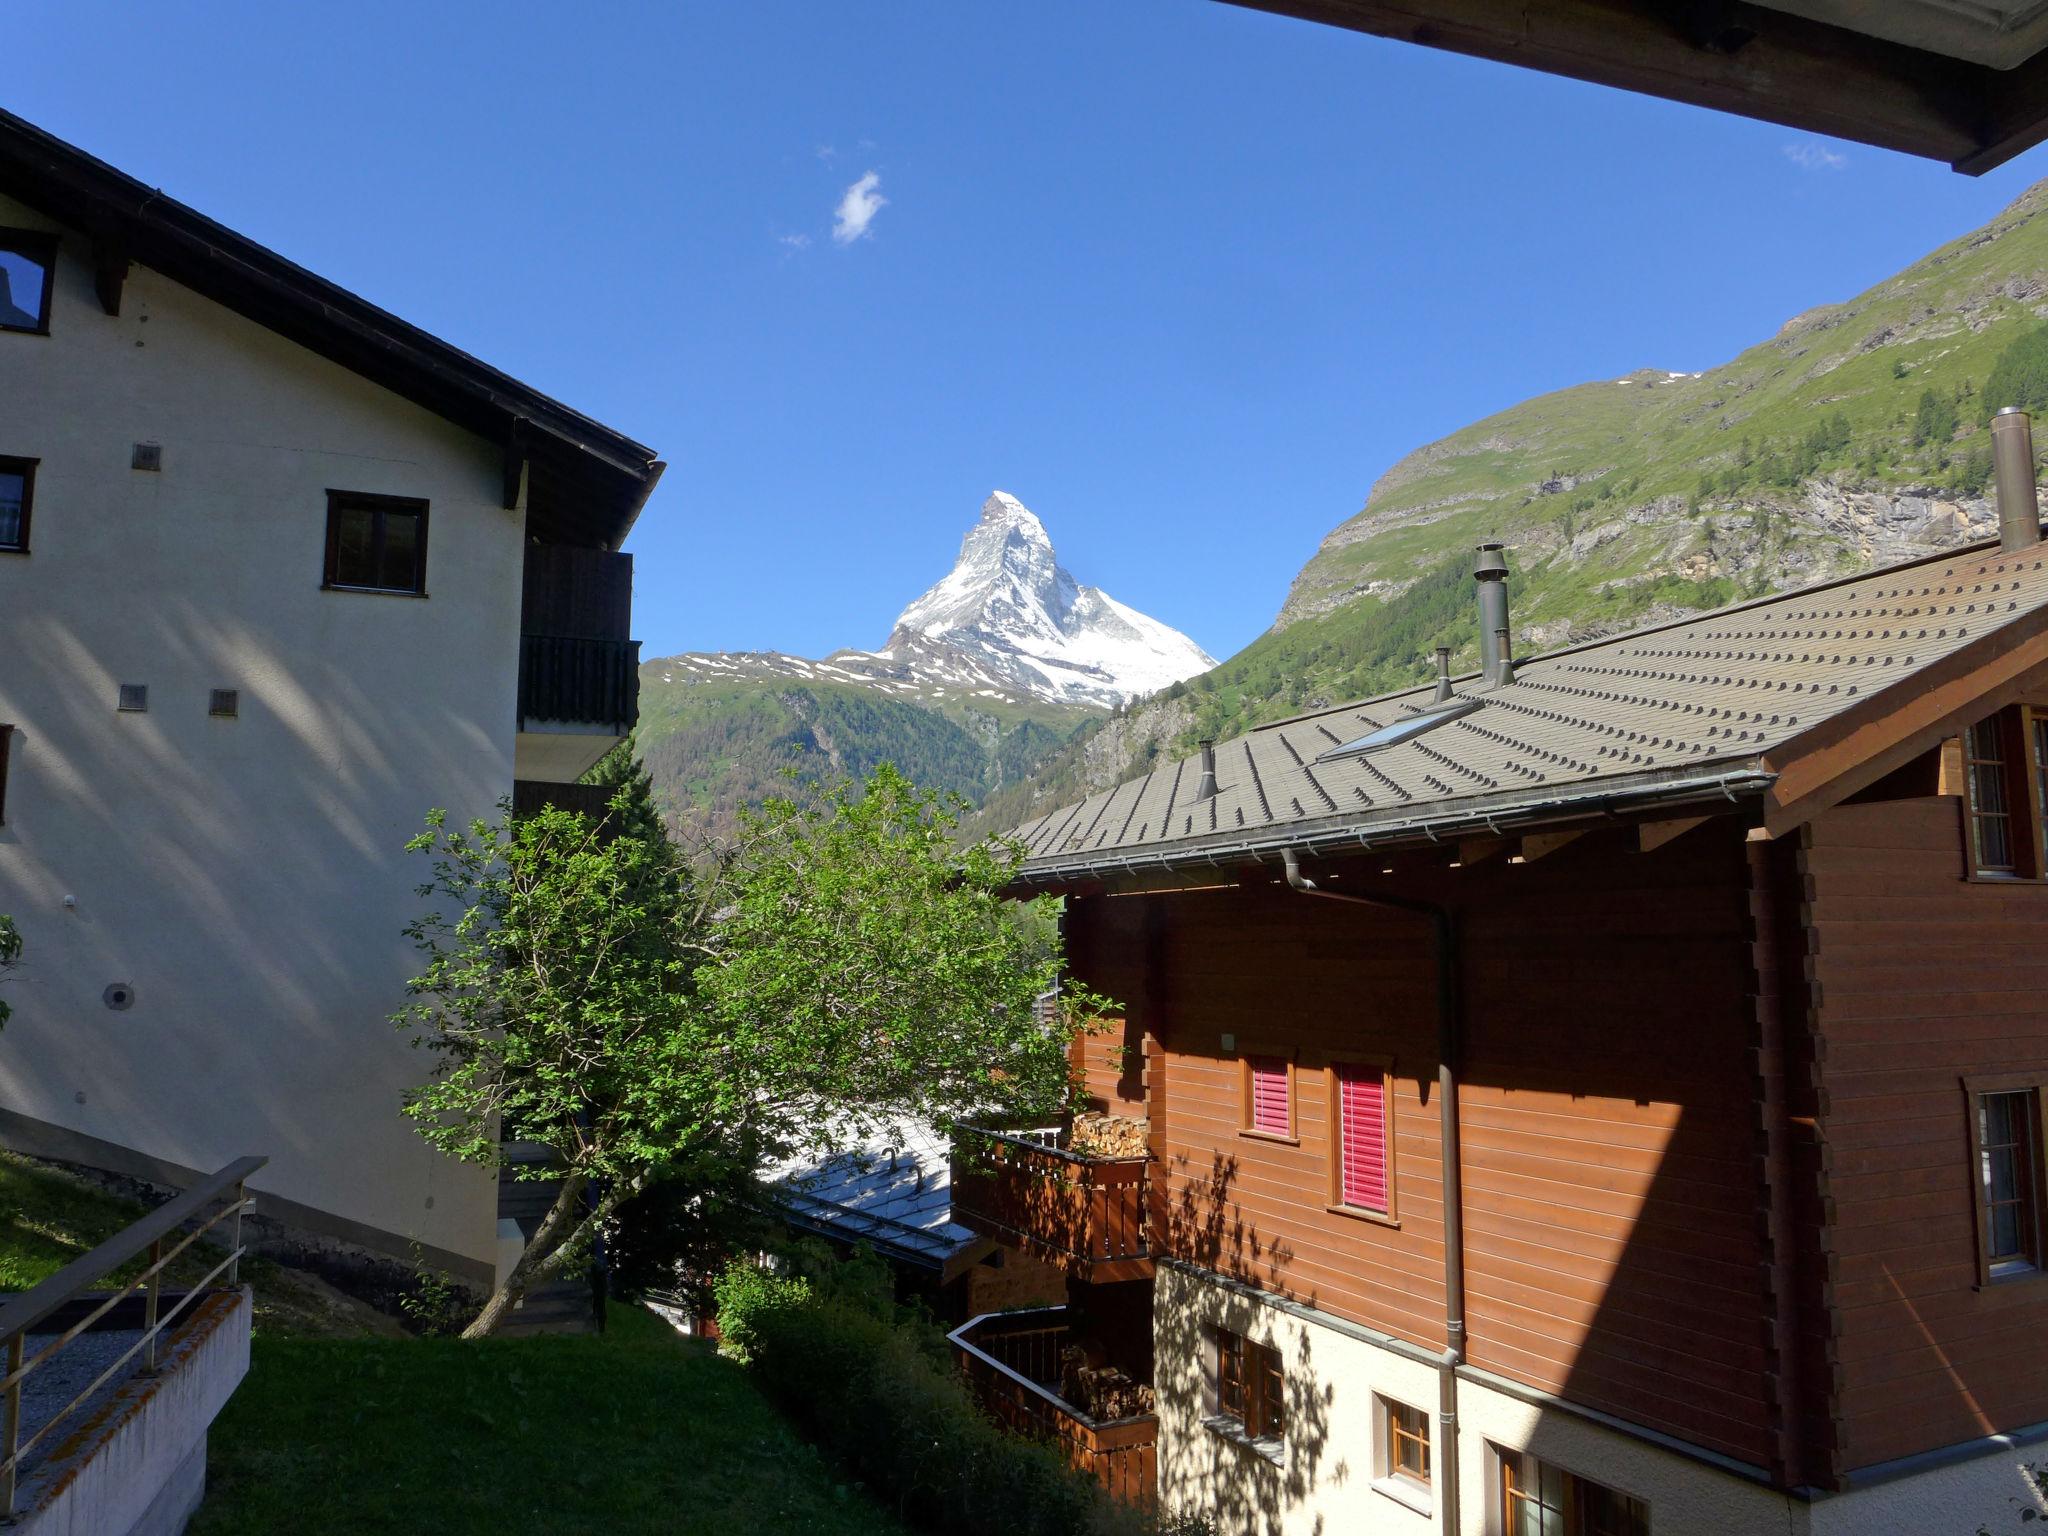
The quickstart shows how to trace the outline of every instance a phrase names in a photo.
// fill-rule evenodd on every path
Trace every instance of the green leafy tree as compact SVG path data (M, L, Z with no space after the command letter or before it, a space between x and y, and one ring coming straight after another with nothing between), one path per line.
M604 830L553 807L510 824L451 830L438 812L410 846L432 860L427 912L407 928L426 962L397 1021L438 1058L434 1075L404 1103L420 1135L460 1159L505 1168L500 1139L506 1133L550 1147L562 1189L521 1255L465 1336L488 1335L525 1291L578 1263L619 1206L660 1181L716 1183L837 1135L912 1114L945 1127L997 1109L1049 1114L1071 1095L1067 1050L1073 1031L1094 1026L1108 1002L1070 988L1058 1022L1040 1022L1031 1004L1059 978L1060 958L1046 922L1019 924L1004 896L1023 854L1010 842L955 846L955 808L883 765L859 791L844 783L803 799L773 798L694 869L666 839L631 830L632 786L620 790Z
M24 944L12 918L0 913L0 978L18 965ZM0 1000L0 1026L4 1026L11 1014L11 1009L4 1000Z
M1953 399L1937 394L1931 387L1923 392L1916 411L1913 439L1916 445L1946 445L1952 438L1959 421Z
M2005 348L1994 363L1980 397L1980 416L1986 422L1999 409L2016 406L2037 414L2048 407L2048 324L2027 331Z

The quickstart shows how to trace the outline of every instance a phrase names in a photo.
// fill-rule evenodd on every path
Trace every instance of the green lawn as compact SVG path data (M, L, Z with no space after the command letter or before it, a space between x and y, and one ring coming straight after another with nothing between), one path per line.
M250 1373L211 1431L208 1500L189 1528L191 1536L401 1532L449 1536L588 1532L595 1536L747 1532L757 1536L894 1536L906 1529L847 1485L784 1423L737 1367L638 1309L614 1304L607 1335L466 1343L453 1340L257 1340Z

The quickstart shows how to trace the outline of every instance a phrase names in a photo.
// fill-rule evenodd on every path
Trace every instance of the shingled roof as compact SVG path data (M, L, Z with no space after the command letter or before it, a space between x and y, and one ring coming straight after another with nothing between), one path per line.
M1988 686L2048 656L2048 546L2006 551L1991 543L1519 661L1512 683L1488 688L1477 674L1457 681L1459 695L1482 703L1469 713L1368 755L1326 756L1366 733L1424 712L1434 700L1428 685L1261 726L1216 748L1216 794L1198 800L1199 765L1184 759L1044 816L1015 833L1029 853L1021 878L1039 886L1145 868L1223 866L1290 848L1326 853L1528 828L1581 816L1760 800L1774 831L1819 789L1810 757L1824 748L1869 766L1866 782L1909 727L1943 723L1956 698L1904 720L1898 706L1968 676Z

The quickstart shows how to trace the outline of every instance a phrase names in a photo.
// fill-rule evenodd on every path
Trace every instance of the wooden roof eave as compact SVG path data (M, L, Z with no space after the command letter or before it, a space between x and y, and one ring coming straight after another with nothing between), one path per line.
M1996 709L2048 689L2048 606L2030 611L1767 751L1761 761L1775 776L1764 797L1764 827L1773 838L1798 827Z
M550 493L528 505L543 537L617 549L647 500L663 468L651 450L11 114L0 110L0 190L86 237L119 266L136 262L511 452L515 438Z
M1233 4L1632 91L1943 161L1964 174L1982 174L2048 136L2048 54L2038 54L2013 69L1999 69L1737 0L1678 6L1663 0L1228 0Z

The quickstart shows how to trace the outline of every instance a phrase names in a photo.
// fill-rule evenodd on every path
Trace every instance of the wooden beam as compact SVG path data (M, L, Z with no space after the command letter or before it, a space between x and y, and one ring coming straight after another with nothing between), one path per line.
M1615 87L1940 160L1970 175L1990 168L2048 134L2048 85L2036 92L2033 79L2000 80L2001 75L2029 76L2040 58L2014 71L2001 71L1738 0L1686 5L1660 0L1227 0L1242 6Z
M129 258L119 246L107 241L94 241L92 253L95 292L104 312L112 318L120 315L126 278L130 268Z
M1638 828L1638 840L1639 852L1650 853L1703 824L1711 818L1703 816L1641 823Z
M517 510L529 458L528 427L524 417L513 417L508 430L504 450L503 473L503 509L508 511Z
M1477 837L1459 840L1456 847L1456 857L1459 864L1467 867L1481 863L1505 850L1509 844L1506 839L1494 837Z
M1532 834L1521 839L1520 861L1526 863L1545 857L1583 836L1586 829L1581 828L1553 832Z

